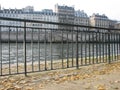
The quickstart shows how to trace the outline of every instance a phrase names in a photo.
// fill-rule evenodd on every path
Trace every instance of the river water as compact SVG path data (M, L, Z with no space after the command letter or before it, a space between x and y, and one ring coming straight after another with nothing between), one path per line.
M75 58L76 56L76 43L64 43L66 44L58 43L51 43L53 44L47 43L27 43L26 46L26 56L27 62L29 62L33 61L34 62L39 60L42 61L48 60L46 61L54 60L58 60L68 58ZM119 52L120 48L118 43L114 44L116 43L110 44L110 48L109 49L108 44L103 43L99 44L87 43L79 43L78 46L79 49L78 50L80 59L82 57L88 57L99 56L108 55L109 50L111 55L119 54ZM9 43L11 44L6 43L2 43L0 46L0 63L4 64L13 63L11 64L18 63L24 63L24 50L23 43L17 43L19 44L13 43Z

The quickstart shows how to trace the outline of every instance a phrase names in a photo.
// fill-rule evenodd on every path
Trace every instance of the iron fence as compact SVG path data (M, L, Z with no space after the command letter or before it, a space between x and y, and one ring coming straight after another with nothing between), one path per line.
M59 69L70 68L74 67L78 68L81 66L94 64L105 63L110 63L114 61L118 61L120 58L120 33L119 29L107 28L93 27L89 26L79 25L70 24L53 22L48 22L33 20L26 20L22 19L8 18L0 17L0 76L18 74L23 74L27 75L27 73L39 72L44 71Z

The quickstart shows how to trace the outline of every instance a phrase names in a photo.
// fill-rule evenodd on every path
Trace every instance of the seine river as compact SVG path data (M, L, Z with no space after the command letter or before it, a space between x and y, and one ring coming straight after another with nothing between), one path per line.
M54 60L58 60L68 58L75 58L76 56L76 43L64 43L66 44L58 43L51 43L53 44L45 43L36 43L30 44L32 43L27 43L26 46L26 53L27 57L26 55L27 62L29 62L34 61L34 62L39 60L41 61L48 60L46 61ZM13 63L13 64L18 62L19 63L23 63L24 61L24 50L23 43L17 43L19 44L13 43L9 43L11 44L6 43L2 43L0 46L0 63L4 64ZM80 57L88 57L108 55L108 50L109 52L110 51L110 54L118 54L119 52L119 44L115 43L117 44L110 44L110 50L109 49L108 46L108 44L94 44L96 43L92 44L93 43L89 44L88 43L86 44L80 44L80 43L78 44L79 50L78 48L79 56Z

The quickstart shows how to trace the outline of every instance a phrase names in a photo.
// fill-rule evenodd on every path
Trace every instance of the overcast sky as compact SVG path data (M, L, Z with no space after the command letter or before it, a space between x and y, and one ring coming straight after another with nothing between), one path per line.
M77 10L79 10L77 9L83 10L89 15L87 16L91 16L94 13L104 14L108 16L111 19L120 21L120 0L0 0L1 7L4 8L2 7L7 8L18 8L18 9L28 6L34 6L34 9L38 11L42 10L43 9L53 9L54 11L54 5L58 3L60 5L74 6L76 11Z

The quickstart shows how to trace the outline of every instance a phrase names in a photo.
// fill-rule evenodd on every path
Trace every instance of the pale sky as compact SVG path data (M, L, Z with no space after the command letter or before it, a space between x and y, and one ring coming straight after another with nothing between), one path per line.
M120 5L120 0L0 0L1 7L4 8L2 7L7 8L19 8L17 9L23 8L27 6L34 6L34 9L37 11L41 11L43 9L53 9L54 11L54 5L58 3L58 5L61 5L74 6L76 11L77 10L79 9L82 10L88 14L88 16L90 16L94 13L104 14L108 16L111 19L120 21L120 9L119 11Z

